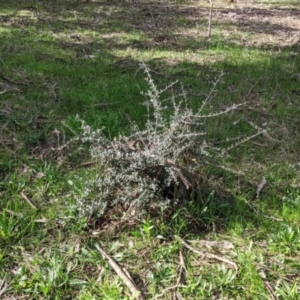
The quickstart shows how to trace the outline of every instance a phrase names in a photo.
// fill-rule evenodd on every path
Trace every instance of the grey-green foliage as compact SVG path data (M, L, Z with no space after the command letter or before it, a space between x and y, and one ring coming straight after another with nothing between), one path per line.
M143 64L149 88L147 92L142 94L146 97L146 104L148 111L148 117L144 129L140 129L135 123L131 125L131 134L127 136L122 135L111 140L104 135L102 129L93 129L81 120L82 135L78 138L83 142L90 142L90 156L98 162L98 170L95 177L86 182L84 191L77 201L78 208L82 216L103 215L107 209L119 205L133 213L142 212L146 209L154 209L158 207L169 207L173 202L183 200L187 192L195 187L195 178L196 170L212 159L216 159L216 153L221 156L224 151L210 146L205 139L205 133L203 123L203 118L215 117L233 110L237 105L230 107L224 111L208 115L203 115L203 109L209 99L210 94L196 113L188 108L184 92L177 97L172 97L166 100L161 100L161 94L171 86L159 91L150 75L149 69Z

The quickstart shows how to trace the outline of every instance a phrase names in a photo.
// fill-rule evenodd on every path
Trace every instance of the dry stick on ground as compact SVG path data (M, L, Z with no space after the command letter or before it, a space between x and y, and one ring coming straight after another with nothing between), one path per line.
M89 167L89 166L97 163L99 161L95 160L94 161L90 161L84 162L76 166L76 168L85 167Z
M8 288L8 283L7 285L5 281L6 279L6 275L4 278L0 283L0 296L3 296Z
M256 195L256 199L258 199L260 195L262 190L266 187L268 183L265 177L263 177L263 178L259 184L257 188Z
M29 198L22 192L20 194L23 199L34 209L36 210L37 208Z
M4 90L0 92L0 94L3 94L9 92L9 90Z
M182 284L184 280L184 272L186 269L186 268L182 252L180 249L179 254L179 272L176 284L177 285L179 286L181 282ZM178 287L175 291L174 296L174 300L183 300L183 296L182 298L180 291L179 293Z
M1 209L0 213L5 212L5 213L9 213L10 215L15 216L22 217L23 215L23 214L15 212L9 209L6 208L2 210Z
M206 257L210 259L214 259L222 262L226 264L231 266L232 267L233 267L237 272L238 268L237 264L227 259L211 253L203 252L198 251L200 250L195 249L192 247L182 239L178 236L175 235L175 239L176 239L180 242L189 250L195 253L201 257Z
M144 300L144 298L141 292L136 286L134 283L119 266L101 247L97 244L96 243L96 247L97 249L103 257L104 258L107 260L110 265L121 279L122 279L124 283L129 289L133 296L134 297L139 300Z
M263 270L257 270L259 275L263 281L265 286L269 293L272 300L276 300L278 299L275 293L274 292L272 287L269 281L267 281L266 276Z

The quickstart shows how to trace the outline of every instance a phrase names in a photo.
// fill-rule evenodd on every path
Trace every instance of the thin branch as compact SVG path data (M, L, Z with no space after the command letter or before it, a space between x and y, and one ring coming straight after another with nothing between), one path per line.
M192 185L186 178L182 173L180 169L175 167L171 168L175 171L185 186L188 191L192 186Z
M236 143L235 143L226 149L222 150L221 154L218 155L218 157L222 156L227 152L228 152L233 149L242 144L252 139L261 134L264 134L265 130L261 130L263 131L260 131L255 134L254 134L251 136L245 137L247 138L242 139Z
M139 300L144 300L144 298L141 292L136 286L134 283L119 266L101 247L97 244L95 246L102 256L107 260L110 265L128 288L133 296L134 297Z
M214 259L220 261L229 265L235 269L237 272L238 268L237 264L227 259L211 253L203 252L198 251L200 250L195 249L192 247L182 239L178 236L175 235L175 238L180 242L189 250L193 252L201 257L206 257L210 259Z
M257 188L256 195L256 199L258 199L260 195L262 190L267 186L268 182L264 176L263 178L259 184Z
M257 126L257 125L250 121L248 121L248 124L258 131L259 131L267 138L271 141L275 143L280 143L280 141L271 137L268 133L267 130L263 130L263 129Z
M222 72L214 83L213 86L205 100L203 102L199 110L199 112L203 112L202 111L207 103L207 102L211 100L214 96L211 95L216 91L216 88L222 77L223 77L224 73Z
M228 108L222 111L216 112L217 113L213 113L206 115L196 115L196 118L211 118L216 117L221 115L226 114L231 111L235 110L236 108L245 104L246 103L241 103L239 104L235 104Z
M182 252L180 249L179 254L179 273L177 278L176 285L179 285L183 283L184 281L185 274L186 268ZM177 287L174 293L174 297L173 295L174 300L183 300L183 298Z
M6 274L3 279L2 281L1 279L0 286L0 296L3 296L8 288L9 287L8 283L7 285L5 281L6 279Z
M25 195L22 191L20 194L23 199L34 209L36 210L37 208L33 203L26 195L26 193Z
M263 270L257 270L259 275L264 283L265 286L272 300L276 300L278 299L270 283L266 278L266 276Z
M15 216L22 217L23 215L23 214L16 212L13 211L9 209L5 208L4 207L3 211L0 211L0 213L5 212L5 213L9 213L10 215Z
M184 259L181 249L179 252L179 260L181 269L186 270L187 270L186 267L184 260Z

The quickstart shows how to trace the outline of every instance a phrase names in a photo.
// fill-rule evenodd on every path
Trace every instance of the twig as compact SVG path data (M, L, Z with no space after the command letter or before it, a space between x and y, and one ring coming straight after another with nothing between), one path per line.
M110 265L121 279L122 279L124 283L129 289L132 295L138 299L139 300L144 300L144 298L140 290L138 289L134 283L119 266L101 247L97 244L95 246L102 256L107 260Z
M189 250L195 253L201 257L206 257L210 259L214 259L225 263L229 265L235 269L237 272L238 268L237 264L227 259L211 253L203 252L198 251L200 250L195 249L192 247L182 239L178 236L175 235L175 238L179 241Z
M51 93L53 96L56 102L58 98L56 91L57 87L57 83L56 82L52 85L50 85L51 87Z
M6 212L13 216L15 216L22 217L23 215L23 214L16 212L13 211L9 209L5 208L4 210L3 208L3 212ZM2 212L1 210L0 212Z
M169 287L165 289L159 294L149 300L155 300L163 296L164 296L165 293L171 290L179 288L186 288L189 286L181 285L176 285Z
M184 279L184 272L186 269L186 268L182 252L180 249L179 254L179 273L177 278L176 285L179 285L183 283ZM183 298L177 287L177 289L175 291L174 296L174 300L182 300Z
M257 270L259 275L264 283L265 286L269 293L272 300L276 300L278 299L275 293L274 292L272 287L270 283L266 278L266 276L263 270Z
M175 171L185 186L188 191L191 186L192 188L192 184L186 179L179 168L173 167L172 169Z
M102 278L105 270L102 266L98 275L98 277L96 281L97 283L101 283L102 282Z
M120 102L112 102L108 103L96 103L92 105L84 105L85 108L90 108L91 106L96 107L100 107L98 108L103 107L104 107L112 105L115 105L119 103Z
M23 199L34 209L36 210L37 208L29 198L22 192L20 194Z
M262 181L260 183L257 188L256 195L256 199L258 199L260 195L262 190L266 187L268 183L265 177L263 177Z
M275 143L280 143L280 141L271 137L266 130L264 130L252 122L251 121L247 121L249 122L247 123L255 129L262 133L262 136L263 134L266 138Z
M268 216L264 215L264 217L275 221L281 222L284 220L281 218L277 218L272 216Z
M254 141L251 141L249 142L257 146L262 147L267 147L267 145L266 144L262 144Z
M84 162L76 166L76 168L85 167L87 167L96 163L97 163L97 160L93 160L95 161L90 161Z
M3 279L2 281L1 279L0 286L0 296L3 296L6 291L8 288L8 283L7 285L5 281L6 279L6 274L4 278Z
M152 11L150 11L150 13L153 23L155 29L157 26L154 18L153 15Z
M280 117L270 113L257 109L255 109L251 107L245 107L249 110L257 114L261 114L265 116L267 116L273 118L279 119ZM299 124L300 123L299 121L299 117L298 119L296 118L285 116L283 117L282 118L282 119L289 120Z
M34 222L39 223L46 224L48 221L43 215L41 219L38 219L34 220Z
M174 300L184 300L181 294L177 289L174 294Z
M210 91L209 93L203 102L199 110L199 113L201 113L208 102L209 101L210 101L214 98L213 94L216 90L216 88L224 74L223 71L219 76L214 82L213 86Z
M180 249L179 254L179 260L181 269L184 270L182 269L186 270L186 268L182 252Z

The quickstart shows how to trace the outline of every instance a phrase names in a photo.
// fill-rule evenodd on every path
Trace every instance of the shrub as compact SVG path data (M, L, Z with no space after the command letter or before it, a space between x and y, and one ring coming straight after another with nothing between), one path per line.
M148 116L145 124L145 128L141 129L135 123L131 123L131 133L126 136L122 135L111 140L105 136L102 129L94 129L81 120L81 134L78 138L82 143L90 142L90 153L93 159L97 161L97 171L95 177L85 182L85 189L83 193L77 200L77 208L82 216L103 216L110 208L121 208L121 212L127 212L131 217L136 216L150 209L155 209L159 207L168 208L187 198L197 187L199 168L225 154L226 150L212 147L205 139L204 119L219 116L233 110L240 105L234 105L223 111L207 115L203 113L204 108L211 96L220 78L215 83L212 91L196 113L188 108L184 91L177 97L173 97L161 101L161 94L171 86L159 91L151 77L148 67L143 65L149 87L147 92L142 94L146 97ZM244 142L260 133L254 135L239 142Z

